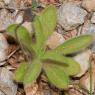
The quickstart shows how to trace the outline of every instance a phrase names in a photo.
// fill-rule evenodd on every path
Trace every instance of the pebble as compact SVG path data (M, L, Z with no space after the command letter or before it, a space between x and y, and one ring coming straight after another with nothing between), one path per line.
M76 77L80 77L84 74L85 74L89 67L89 60L91 53L92 52L88 49L86 50L84 50L79 53L75 56L74 57L75 61L77 61L80 65L81 70L79 74L76 75Z
M95 12L94 12L91 19L91 22L95 24Z
M0 31L4 30L10 25L14 23L21 23L23 19L23 12L21 10L19 14L17 11L15 11L12 13L5 9L1 9L0 12Z
M6 51L8 48L8 44L5 38L1 32L0 35L0 66L6 63L4 62L3 62L7 57L7 52Z
M16 95L17 91L17 85L13 80L13 73L5 68L3 67L4 68L0 68L0 88L5 94L6 95Z
M95 0L82 0L82 7L86 9L86 10L90 12L95 11Z
M25 83L24 88L26 95L35 95L37 93L38 87L38 86L36 82L31 83L33 84L29 83L31 84L26 84Z
M13 0L3 0L5 4L6 5L7 5Z
M0 91L0 95L6 95L1 91Z
M54 32L49 38L46 43L46 47L47 45L50 49L54 49L55 48L64 42L65 40L62 35L63 34L60 34L56 32Z
M58 12L58 23L66 30L70 30L74 29L80 25L84 23L84 19L87 14L87 12L78 5L70 2L66 3L65 3L59 7Z

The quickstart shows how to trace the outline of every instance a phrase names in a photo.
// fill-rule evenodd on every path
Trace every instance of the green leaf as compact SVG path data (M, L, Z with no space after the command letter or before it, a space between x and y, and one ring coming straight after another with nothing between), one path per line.
M69 66L64 65L64 72L70 76L75 75L79 73L80 73L80 67L79 63L77 63L74 59L67 57L65 57L67 60L69 64L67 65Z
M62 66L54 64L55 63L45 63L44 65L44 69L48 78L49 81L54 85L60 89L64 89L68 88L69 80L69 78L65 73L62 67Z
M56 62L56 64L58 64L62 66L63 64L63 67L66 72L66 74L71 75L75 75L79 73L80 71L80 67L79 63L78 63L73 59L69 57L61 56L63 55L56 54L56 52L52 52L50 51L46 53L42 58L44 60L50 60L54 62Z
M50 5L46 7L40 15L35 17L33 25L35 30L36 36L37 49L38 48L40 48L52 33L53 32L56 25L57 20L57 16L56 11L57 13L56 7L54 5ZM52 20L51 18L52 16Z
M20 63L20 64L15 73L14 79L18 82L23 82L24 76L26 71L29 64L25 62L26 63Z
M18 29L17 26L19 25L17 24L13 24L11 25L7 28L8 34L15 38L16 40L16 37L15 32L17 32L17 35L19 41L30 50L35 48L33 47L34 45L32 41L32 38L27 29L23 26L19 26ZM18 31L14 31L16 30L17 27L17 30Z
M39 17L41 24L43 28L45 39L47 39L54 31L55 25L56 27L57 19L57 10L55 6L53 5L48 5L45 9L40 15Z
M86 47L91 43L93 39L91 35L81 35L83 36L79 36L66 41L65 43L64 41L64 43L53 50L51 50L57 53L66 55L67 54L71 54L77 52L81 49Z
M27 70L25 75L24 79L23 83L24 81L24 84L31 83L36 80L40 73L41 73L42 65L40 61L38 60L34 60L29 66Z
M44 26L42 26L40 21L38 17L35 17L33 25L35 30L36 40L36 49L39 50L37 49L41 48L42 44L44 43L44 39L43 28L42 27Z
M60 64L60 63L64 65L68 65L70 62L67 57L62 56L64 55L56 54L56 52L53 52L49 51L45 53L45 54L42 58L42 60L49 60L54 61L59 64Z

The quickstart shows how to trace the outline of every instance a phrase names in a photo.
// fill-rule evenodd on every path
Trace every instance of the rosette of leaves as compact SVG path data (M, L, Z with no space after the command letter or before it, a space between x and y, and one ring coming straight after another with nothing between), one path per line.
M33 39L26 28L22 26L18 27L17 31L15 31L15 30L18 25L16 24L10 25L7 29L7 30L9 34L10 35L16 39L15 33L16 35L17 33L18 40L23 47L27 48L33 56L33 58L30 62L26 61L21 63L15 73L15 78L14 78L17 82L21 82L25 84L30 83L31 83L36 80L41 73L43 71L46 75L50 83L60 89L64 89L68 88L68 85L70 82L69 76L72 76L78 74L80 71L80 65L73 59L67 56L68 55L78 52L81 49L86 47L90 44L92 40L92 36L90 35L85 35L76 37L69 40L68 40L62 44L55 48L50 50L51 49L47 49L45 45L47 40L53 32L56 26L57 20L57 10L55 6L53 5L48 5L39 15L35 17L33 23L34 30L35 36L33 41Z

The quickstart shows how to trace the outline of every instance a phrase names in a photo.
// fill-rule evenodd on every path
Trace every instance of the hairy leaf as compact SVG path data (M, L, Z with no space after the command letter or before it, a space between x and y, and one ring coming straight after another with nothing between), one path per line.
M79 73L80 73L80 64L78 63L73 59L68 57L65 57L67 60L69 64L67 65L69 66L64 65L64 70L66 74L70 76L75 75Z
M68 88L69 81L69 77L65 74L64 69L59 65L57 65L53 63L45 63L44 65L44 69L48 78L48 79L52 84L61 89L65 89Z
M43 28L43 26L42 26L40 21L38 17L36 17L33 24L35 30L36 40L36 47L37 51L39 49L41 49L41 47L44 42L44 36L43 31L44 33Z
M40 61L36 59L36 60L33 61L29 66L26 72L24 79L24 81L22 82L26 83L24 84L31 83L36 80L36 79L39 75L41 73L42 65Z
M50 52L46 52L44 56L43 55L42 60L49 60L54 61L59 64L60 63L64 65L68 65L70 62L67 57L62 56L64 55L56 54L56 52L54 52L48 51Z
M18 82L23 82L24 76L29 64L25 62L26 63L20 63L20 64L15 73L14 79Z
M13 24L11 25L7 28L8 34L15 38L16 40L16 34L14 33L17 32L17 37L21 44L24 44L22 45L26 46L26 48L30 49L28 50L34 49L32 50L36 49L33 47L34 45L32 41L32 38L27 29L23 26L18 26L17 24ZM18 28L17 29L17 27L18 27ZM16 30L17 30L18 31L16 31Z
M64 41L64 43L53 50L51 50L57 53L64 54L71 54L77 52L81 49L87 47L92 41L93 40L91 35L81 35L83 36L79 36L66 41L65 43Z
M57 11L55 7L56 6L50 5L46 7L40 15L35 17L33 25L35 30L36 36L37 48L41 47L48 38L52 33L53 32L56 25L57 17L56 11ZM51 18L52 16L52 20Z
M63 67L66 72L66 74L70 75L74 75L79 73L80 71L80 67L79 63L78 63L73 59L69 57L67 57L60 55L55 52L52 52L50 51L48 52L44 55L42 59L45 59L43 60L48 59L52 61L55 61L57 65L58 64L61 65L62 66L63 64ZM60 64L60 63L61 63L62 64Z
M45 39L47 39L52 33L53 32L57 22L57 10L55 6L53 5L48 5L50 6L46 6L48 7L41 13L39 17L41 24L43 28Z

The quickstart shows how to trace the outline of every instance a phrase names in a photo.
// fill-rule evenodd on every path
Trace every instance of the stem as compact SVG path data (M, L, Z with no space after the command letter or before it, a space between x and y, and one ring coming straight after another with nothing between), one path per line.
M90 71L89 69L90 77L90 95L92 95L92 66L90 62Z

